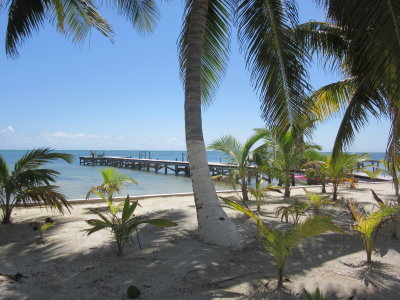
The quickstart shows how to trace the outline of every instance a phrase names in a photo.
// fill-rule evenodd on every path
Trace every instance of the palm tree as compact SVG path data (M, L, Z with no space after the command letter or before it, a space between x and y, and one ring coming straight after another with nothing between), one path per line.
M369 14L356 22L349 19L347 8L357 10L361 9L353 6L357 1L340 4L349 6L340 12L334 1L325 1L326 5L330 7L330 13L335 24L312 22L299 26L297 33L299 37L312 52L317 52L326 61L330 62L330 66L343 71L347 79L323 87L314 93L315 111L322 121L338 111L343 111L343 119L336 138L333 150L333 161L340 151L353 142L356 133L367 123L371 115L375 117L388 117L391 121L391 127L386 152L387 162L387 169L391 175L396 194L399 195L397 171L400 167L400 126L399 119L400 113L397 96L399 90L398 79L400 63L398 57L399 41L395 35L391 38L390 33L398 32L398 23L400 19L400 9L398 4L393 5L392 1L371 1L357 13ZM364 49L360 49L361 44L367 47L368 43L368 47L385 48L367 54ZM367 60L371 70L360 64L363 60ZM391 16L385 20L382 16ZM382 39L381 43L377 44L377 40ZM357 25L361 28L350 27ZM380 69L376 73L373 69ZM363 30L362 26L367 26Z
M65 198L65 196L58 191L58 187L51 184L55 182L55 176L60 173L52 169L42 167L53 160L61 159L70 163L73 159L72 155L63 153L54 152L49 148L40 148L29 151L15 163L13 171L10 172L5 160L0 155L0 203L2 210L2 224L11 223L11 216L13 209L16 205L31 203L31 202L42 203L47 206L53 207L63 212L63 205L69 210L70 205Z
M339 153L334 161L333 160L331 155L328 159L322 166L323 172L327 177L332 184L333 193L332 200L335 201L337 200L338 190L339 185L346 181L352 182L352 178L354 177L354 172L358 170L360 171L368 166L360 167L359 165L360 161L366 158L367 154L358 155L356 154Z
M256 169L256 166L251 165L253 154L264 150L265 148L265 143L252 150L255 144L266 136L264 132L258 132L254 134L242 145L237 139L230 135L227 135L220 138L211 143L211 145L207 148L215 150L220 151L231 157L231 163L237 166L230 171L230 176L233 177L233 182L239 182L241 188L243 200L245 203L249 200L248 193L248 178L251 172L250 168Z
M286 230L280 230L272 228L264 224L260 217L255 214L248 209L243 207L236 203L227 199L223 199L225 203L235 210L242 212L252 218L257 224L257 229L260 236L261 237L260 242L275 258L278 276L278 287L279 289L283 287L283 273L287 258L292 252L295 247L307 238L327 232L343 232L340 228L332 223L331 218L327 217L317 216L307 218L304 222L296 224Z
M186 141L192 182L198 217L200 235L203 240L222 245L239 244L239 237L236 229L228 219L220 204L210 177L205 151L205 144L202 130L201 109L202 103L209 103L216 91L219 83L225 72L229 49L230 31L230 23L236 14L239 31L239 40L247 56L247 63L255 89L259 92L262 102L262 114L267 123L277 125L284 133L299 116L305 115L309 106L305 97L309 87L307 83L307 73L304 67L306 54L296 41L293 32L287 29L297 23L297 9L294 1L268 0L264 1L252 0L239 1L237 10L233 12L235 5L226 0L188 0L186 4L185 19L179 43L181 75L184 83L185 95L185 121Z
M305 169L306 169L306 174L307 178L312 180L313 178L317 178L318 182L322 183L321 184L321 193L326 193L326 184L328 179L327 177L325 165L329 158L329 155L324 154L318 151L312 151L308 154L307 158L307 162L301 167Z
M398 1L390 0L386 1L372 0L367 2L358 0L353 1L335 0L316 0L320 4L324 5L327 11L327 16L334 24L311 22L302 26L298 32L312 50L320 53L325 62L330 62L332 67L343 70L347 78L342 81L327 86L319 90L315 96L319 105L317 111L324 116L340 110L344 111L343 119L336 138L333 150L334 157L353 142L356 132L366 125L371 115L377 117L381 115L389 117L392 123L387 148L387 155L397 195L398 194L396 169L400 167L400 131L398 97L400 90L400 55L400 6Z
M4 6L8 11L8 21L6 33L6 51L7 55L14 57L18 56L18 47L26 38L31 36L33 31L38 31L46 19L53 23L61 33L68 37L72 37L73 43L82 43L92 27L108 38L112 40L112 30L110 24L97 12L92 0L33 0L29 1L21 0L6 0Z
M305 130L308 130L308 125L305 129L295 126L297 127L293 127L284 134L280 133L279 128L273 127L269 130L259 130L265 133L265 137L270 150L272 153L272 157L270 155L269 168L280 180L284 184L285 188L284 197L290 197L291 174L294 170L299 169L307 155L310 151L321 150L321 147L317 145L306 143L303 139Z
M365 249L367 256L367 262L368 264L372 262L372 254L374 242L381 226L387 217L391 217L399 214L399 209L394 207L380 207L378 211L367 212L363 209L361 207L357 206L350 201L347 201L347 207L350 214L355 222L351 228L359 232L363 240Z
M125 183L132 183L137 184L137 181L112 167L108 167L103 170L99 170L103 179L103 183L101 185L92 187L89 191L86 196L87 200L93 193L99 194L103 194L107 196L109 201L112 202L113 196L119 193Z

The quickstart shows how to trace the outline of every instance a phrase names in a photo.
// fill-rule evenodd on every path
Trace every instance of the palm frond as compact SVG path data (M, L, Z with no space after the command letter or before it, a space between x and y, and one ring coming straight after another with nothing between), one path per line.
M332 219L328 217L315 216L313 217L307 218L307 220L294 226L285 232L285 238L290 248L292 248L301 242L305 239L312 236L318 235L322 233L328 232L332 232L343 233L343 232L339 227L332 223Z
M152 32L160 16L159 9L157 3L153 0L106 0L110 5L115 7L119 13L124 16L127 20L131 22L133 26L142 32Z
M52 23L56 24L59 31L67 36L72 38L73 42L78 44L83 42L92 28L93 28L112 41L113 32L111 26L96 10L97 9L92 0L51 0L47 6L48 13L48 17Z
M242 161L242 150L243 146L241 144L234 136L230 135L225 135L212 142L208 147L208 149L217 150L215 151L220 151L234 158L238 164Z
M202 103L206 105L210 103L218 89L219 85L225 74L230 46L230 22L232 19L232 9L231 2L226 0L209 0L208 5L206 19L205 31L199 34L198 39L201 43L201 93ZM180 76L185 86L185 75L187 71L187 62L189 53L188 50L188 41L189 25L191 21L194 0L190 0L186 2L184 22L181 34L178 42L179 52Z
M8 166L6 162L2 156L0 154L0 182L2 182L8 176L9 172Z
M380 112L385 110L385 100L377 92L372 90L364 84L359 83L347 107L342 120L335 140L333 149L332 151L333 159L354 141L355 134L367 124L369 119L369 114L378 117Z
M314 92L311 97L313 101L313 108L314 112L318 117L320 121L323 121L335 115L336 113L345 111L346 108L353 96L356 90L356 81L354 78L350 78L327 85Z
M64 153L55 152L50 148L37 148L29 151L25 154L15 163L14 170L16 172L20 172L31 169L36 169L41 166L57 159L61 159L69 163L73 162L73 155Z
M51 22L55 24L59 30L67 36L70 36L75 43L79 43L83 41L91 29L94 28L102 34L112 40L112 30L110 24L97 12L92 0L33 0L29 1L21 0L10 0L5 4L9 6L8 15L8 21L6 35L6 51L7 55L14 57L18 56L18 46L27 38L31 36L34 31L38 31L43 24L44 20L48 18Z
M294 30L297 40L303 43L304 47L309 50L311 55L317 55L317 58L322 62L324 67L332 71L339 70L345 62L349 42L345 39L345 33L342 28L334 24L325 22L311 21L306 23L298 25Z
M348 53L352 75L358 76L362 81L367 80L372 87L376 89L384 85L391 98L399 94L400 88L398 83L400 80L400 58L398 54L400 51L400 5L399 1L393 0L381 1L377 0L365 1L325 0L317 0L326 7L328 18L334 21L334 23L345 30L347 40L351 41L351 46Z
M69 212L72 207L62 193L60 193L58 189L60 187L53 185L44 185L40 186L37 186L29 188L25 190L21 190L16 196L16 203L20 203L25 204L32 203L32 202L40 204L42 203L46 206L52 207L57 209L62 213L64 212L63 205Z
M45 19L45 11L46 7L44 1L40 0L24 1L26 0L9 0L6 4L10 3L8 14L8 21L6 35L6 53L11 56L14 57L18 55L17 47L21 44L24 39L31 36L33 31L37 31L40 27Z
M246 54L247 66L251 73L251 80L256 90L260 95L262 103L262 115L268 125L276 126L284 131L298 119L308 115L310 104L306 96L310 89L308 82L308 74L305 67L308 60L308 56L304 49L297 40L291 28L298 23L295 1L265 0L243 0L239 6L238 11L238 19L239 41Z

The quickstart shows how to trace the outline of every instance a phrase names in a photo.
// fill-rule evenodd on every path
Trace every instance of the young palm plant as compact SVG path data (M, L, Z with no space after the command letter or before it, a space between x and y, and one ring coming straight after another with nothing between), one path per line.
M242 145L237 139L230 135L224 136L211 143L211 145L207 148L214 150L220 151L231 157L231 162L235 167L228 176L231 182L238 182L241 188L243 200L245 202L249 201L248 179L252 172L257 167L251 164L253 155L253 154L264 150L266 145L262 144L254 149L252 149L256 143L266 136L264 132L258 132L254 134Z
M109 217L97 211L92 211L101 219L92 219L85 221L93 227L86 230L88 235L92 234L100 230L105 229L110 230L117 244L117 256L123 255L123 250L125 246L129 241L132 235L133 231L137 230L138 225L146 223L161 228L176 226L177 224L171 221L164 219L148 219L141 217L135 216L134 212L138 205L138 201L131 202L128 194L125 201L117 204L111 201L99 192L94 192L107 202L109 210Z
M388 223L391 225L392 229L392 237L393 239L397 239L397 228L400 223L400 213L397 213L387 218ZM390 208L388 207L399 209L400 212L400 208L399 204L394 204L393 202L388 204L387 204L371 189L372 194L374 199L378 204L381 209Z
M32 203L33 202L56 208L63 213L63 206L69 210L70 205L63 194L58 191L58 187L51 184L56 181L55 178L59 173L58 171L43 167L47 164L55 160L60 159L70 163L72 162L73 156L69 154L54 152L49 148L40 148L29 151L15 163L14 168L11 172L4 159L0 155L0 204L2 211L2 223L5 224L11 223L11 215L15 205Z
M333 204L333 202L318 194L309 192L305 188L304 190L305 192L308 197L308 211L312 216L322 215L322 213L321 209L325 206L332 204Z
M86 195L87 200L91 195L99 193L107 195L109 201L112 201L114 195L119 193L123 187L125 183L130 183L137 184L137 181L112 167L108 167L103 170L99 170L103 179L103 183L101 185L92 187Z
M264 181L263 180L259 180L254 187L249 187L249 191L256 201L257 205L257 211L259 214L261 210L260 207L261 202L266 194L271 191L275 192L280 193L282 194L281 190L277 188L272 186L272 184L264 185Z
M256 221L261 244L275 257L278 279L278 289L283 287L283 273L287 257L292 251L294 247L295 247L307 238L327 232L343 232L340 228L332 223L331 218L318 216L307 218L304 222L294 225L286 230L280 230L272 228L264 224L258 216L249 210L232 201L227 199L223 199L224 202L232 208L247 215Z
M335 161L330 156L327 161L324 165L325 170L324 171L327 176L332 184L333 193L332 200L335 201L337 200L338 190L339 185L347 181L352 182L353 174L356 170L361 171L368 166L360 167L359 162L367 157L367 154L358 155L354 154L341 153L337 155Z
M300 201L296 201L292 204L284 206L280 206L275 209L275 215L276 217L280 216L281 218L281 223L285 218L285 222L288 223L290 218L294 225L298 224L302 216L305 216L309 207L308 203Z
M377 211L367 212L359 206L357 206L353 203L351 201L347 201L346 204L349 212L354 221L352 228L353 229L359 232L363 240L365 249L367 256L367 262L369 265L372 261L371 259L373 248L374 242L380 229L382 224L387 218L399 213L400 211L398 208L388 207L382 207Z
M269 156L267 164L269 165L269 169L272 170L284 185L285 189L284 196L289 198L290 194L291 177L293 171L300 168L309 152L322 149L317 145L308 143L304 141L304 135L312 126L313 121L305 125L306 123L298 124L285 132L284 134L281 134L279 128L273 127L269 130L262 129L258 129L258 132L262 133L263 132L265 136L266 144L272 155Z

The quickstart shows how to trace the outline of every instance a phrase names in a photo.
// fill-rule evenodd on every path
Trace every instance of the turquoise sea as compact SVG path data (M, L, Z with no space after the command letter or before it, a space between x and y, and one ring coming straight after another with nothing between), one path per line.
M98 170L104 168L100 166L81 166L79 163L79 156L90 156L90 150L57 150L57 152L68 153L74 155L74 160L71 165L59 159L48 166L58 171L60 174L57 180L57 184L68 199L81 199L85 198L86 194L91 187L101 184L102 180ZM166 175L163 173L159 173L126 169L121 169L121 171L138 181L138 185L131 184L126 186L122 193L122 196L127 194L132 195L165 194L174 193L192 192L192 187L190 178L184 176ZM187 160L186 151L150 151L146 155L153 159L168 160ZM24 150L0 150L0 154L5 160L11 169L16 161L27 151ZM133 150L108 150L103 153L108 156L135 157L139 157L139 154L144 155L143 151ZM227 162L226 156L216 151L207 151L208 160L211 162ZM224 186L217 186L218 190L229 189ZM102 154L103 150L96 150L96 154Z
M71 165L60 160L53 162L48 166L60 172L60 176L57 179L57 184L68 199L84 199L90 187L101 184L102 180L98 170L105 167L94 166L83 166L79 165L79 156L90 156L90 150L56 150L59 152L69 153L74 155L74 161ZM166 175L162 173L151 172L126 169L121 169L121 171L135 179L139 185L129 185L123 190L122 195L136 195L161 194L191 192L192 188L190 178L184 176ZM187 160L186 151L150 151L145 154L153 159L168 160ZM0 150L0 154L11 168L16 161L27 151L23 150ZM103 153L108 156L137 157L145 155L143 151L135 150L107 150ZM225 154L215 151L207 151L208 160L211 162L226 162L228 159ZM377 160L384 159L385 153L378 152L370 153L370 159ZM229 187L219 185L216 190L222 190L229 189ZM102 154L103 150L96 150L97 154Z

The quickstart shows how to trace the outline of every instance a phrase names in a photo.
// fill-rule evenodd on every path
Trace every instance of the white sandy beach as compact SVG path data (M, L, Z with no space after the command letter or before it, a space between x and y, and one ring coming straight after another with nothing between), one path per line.
M285 268L286 288L291 291L291 295L281 295L276 292L271 292L276 276L273 257L264 250L255 240L255 227L252 221L238 212L225 208L229 215L235 222L243 237L243 244L233 248L208 245L200 241L196 232L197 224L193 196L176 196L172 197L157 197L140 200L139 214L165 218L177 222L178 226L161 230L150 226L140 227L139 234L142 250L138 246L136 235L133 236L133 244L126 247L124 256L116 257L114 244L109 232L104 231L88 236L83 231L89 227L84 220L96 217L89 209L107 207L104 203L74 204L70 214L61 215L53 211L36 208L19 208L14 210L12 225L0 225L0 273L13 274L20 273L24 276L18 283L0 275L0 299L126 299L126 289L132 283L143 291L139 299L300 299L304 287L313 292L317 286L324 291L325 299L384 299L400 299L400 240L390 239L390 228L384 227L378 236L372 266L366 266L364 262L366 258L361 240L357 233L339 234L325 234L309 239L294 251ZM384 200L395 199L391 183L358 183L356 191L341 187L339 195L372 207L373 200L369 189L373 188ZM287 226L272 214L275 207L305 197L302 189L292 189L293 197L286 199L272 192L261 206L266 223L276 226ZM31 221L42 220L50 215L57 223L45 233L46 244L37 244L38 232L31 229L28 225ZM347 232L351 223L341 202L327 210L338 218L338 222ZM320 188L307 188L319 192Z

